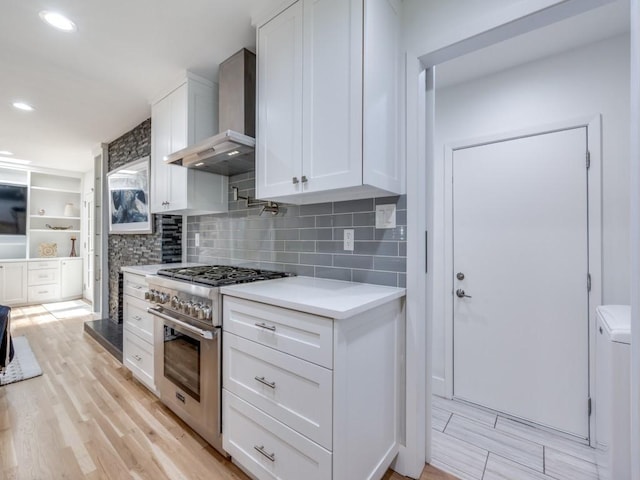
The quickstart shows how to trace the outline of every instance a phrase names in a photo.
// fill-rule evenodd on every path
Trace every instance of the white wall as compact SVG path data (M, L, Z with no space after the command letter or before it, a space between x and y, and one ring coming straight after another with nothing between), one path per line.
M436 92L435 178L444 179L444 145L451 142L547 124L602 113L603 144L603 303L630 303L629 232L629 37L624 35L560 55L547 58ZM444 378L444 297L434 299L433 352L433 379ZM434 252L442 251L444 230L442 209L438 207L435 214ZM442 258L435 266L434 278L444 278L444 263ZM436 180L436 199L443 199L443 182ZM440 393L441 382L435 381L435 392Z

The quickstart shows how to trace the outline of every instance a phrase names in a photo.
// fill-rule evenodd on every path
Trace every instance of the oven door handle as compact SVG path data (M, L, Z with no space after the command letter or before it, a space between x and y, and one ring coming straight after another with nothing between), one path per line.
M191 333L195 334L205 339L210 340L214 339L214 332L201 329L193 326L185 322L176 319L168 315L163 313L160 310L150 307L146 311L168 322L170 322L186 330Z

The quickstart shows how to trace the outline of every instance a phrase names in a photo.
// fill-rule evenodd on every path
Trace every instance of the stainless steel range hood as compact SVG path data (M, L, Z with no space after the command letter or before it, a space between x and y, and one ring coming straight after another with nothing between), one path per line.
M164 162L224 175L234 175L255 169L255 126L256 66L255 54L244 48L219 65L219 123L221 132L198 143L166 156Z

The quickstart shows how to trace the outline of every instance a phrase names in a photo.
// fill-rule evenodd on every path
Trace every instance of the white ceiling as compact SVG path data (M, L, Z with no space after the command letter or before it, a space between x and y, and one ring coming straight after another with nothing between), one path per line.
M436 67L436 86L442 88L464 82L546 57L557 54L624 33L629 31L629 0L619 0L551 25L451 60Z
M255 33L250 17L278 4L277 0L2 0L0 17L0 149L14 152L14 158L31 160L34 165L77 171L89 171L92 163L91 151L102 142L112 141L150 116L149 101L173 83L185 69L215 81L219 63L243 47L255 48ZM43 9L59 11L70 17L78 26L77 33L66 33L55 30L41 21L38 14ZM35 112L17 111L11 104L19 98L35 106Z
M31 160L33 165L76 171L89 171L92 164L91 150L103 142L110 142L150 116L150 101L175 81L185 69L215 81L219 63L243 47L255 48L255 31L251 24L251 17L279 4L280 0L3 0L0 15L0 149L14 152L16 158ZM628 0L620 0L614 4L529 34L440 66L438 72L438 85L452 84L604 38L628 30ZM62 33L43 23L37 15L41 9L57 10L69 16L79 26L76 33ZM12 108L11 103L19 98L35 106L35 112L23 112Z

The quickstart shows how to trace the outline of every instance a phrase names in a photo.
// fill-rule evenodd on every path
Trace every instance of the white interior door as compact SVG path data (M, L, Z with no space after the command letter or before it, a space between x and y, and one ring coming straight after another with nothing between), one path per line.
M453 270L454 397L587 439L589 435L588 406L589 389L588 274L588 218L586 153L587 149L587 128L575 128L456 150L453 154ZM471 297L459 298L458 289Z

